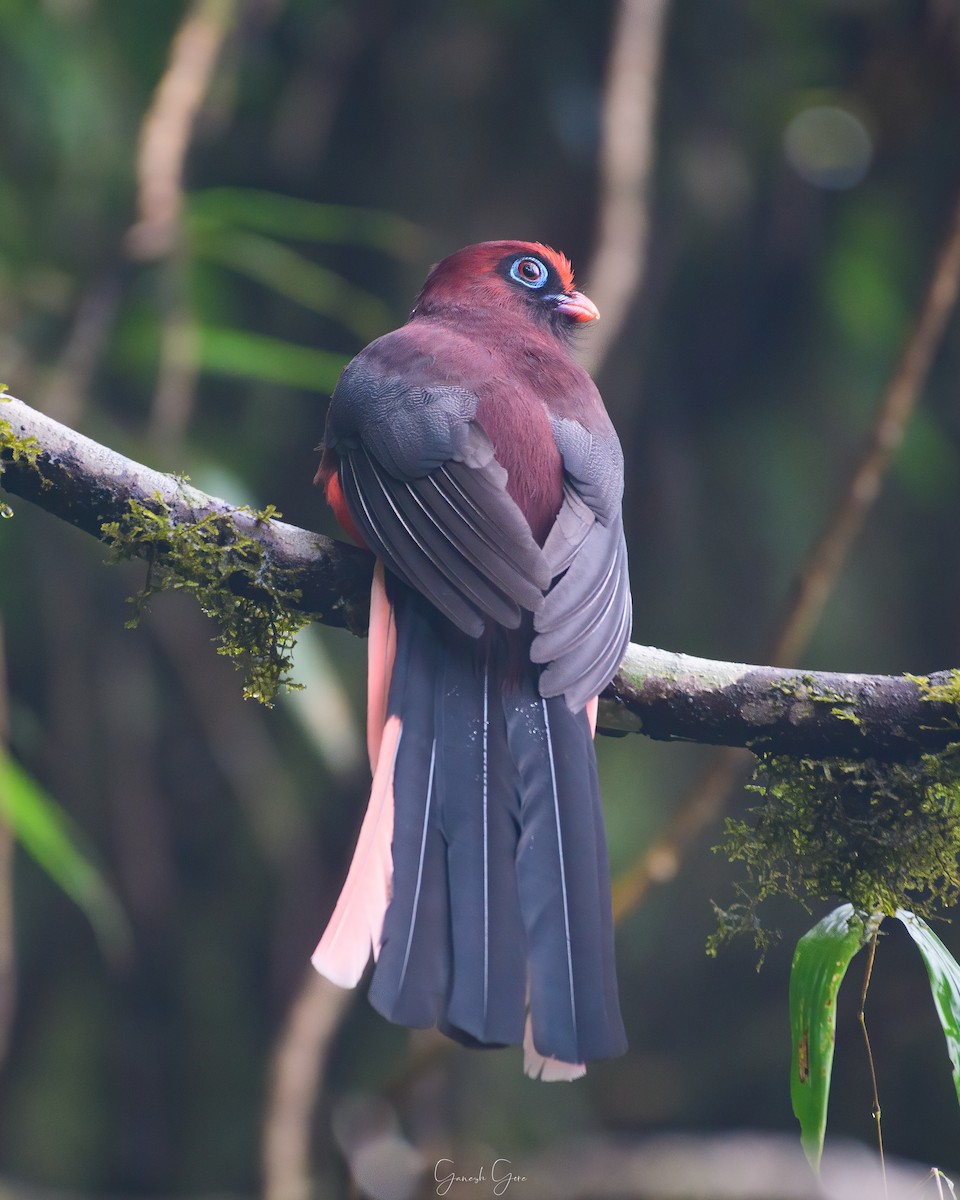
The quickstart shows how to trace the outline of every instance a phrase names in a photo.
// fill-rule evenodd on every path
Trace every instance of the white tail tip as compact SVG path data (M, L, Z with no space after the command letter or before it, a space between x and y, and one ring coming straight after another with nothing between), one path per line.
M572 1081L586 1075L586 1066L582 1063L570 1063L554 1058L542 1055L537 1051L533 1043L532 1022L528 1012L524 1036L524 1072L530 1078L539 1079L543 1082Z

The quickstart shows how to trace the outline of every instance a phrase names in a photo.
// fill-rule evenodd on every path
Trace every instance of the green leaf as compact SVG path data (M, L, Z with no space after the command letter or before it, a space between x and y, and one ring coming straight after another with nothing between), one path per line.
M791 1094L793 1110L801 1126L801 1143L812 1168L818 1172L823 1148L835 1042L837 995L850 961L873 932L850 904L844 904L827 915L799 940L794 955L789 988L792 1041Z
M237 329L206 326L197 328L199 366L208 372L248 378L325 393L331 392L347 359L340 355Z
M418 261L427 250L424 230L412 222L390 213L371 209L320 203L257 189L215 188L192 193L188 199L188 215L222 225L239 225L278 237L329 244L362 245L382 250L400 259Z
M69 817L31 777L0 749L0 814L9 824L21 845L58 886L74 901L87 917L106 957L115 961L128 952L131 941L129 924L119 900L91 859L81 850L71 829Z
M336 273L311 261L278 241L257 233L212 227L201 228L194 233L193 245L196 256L218 263L244 275L315 312L334 318L364 340L371 340L390 327L393 315L388 306L374 296L350 284Z
M949 1056L952 1064L955 1089L960 1101L960 966L930 927L920 918L908 910L898 909L895 915L903 924L919 949L928 973L934 1002L945 1037Z

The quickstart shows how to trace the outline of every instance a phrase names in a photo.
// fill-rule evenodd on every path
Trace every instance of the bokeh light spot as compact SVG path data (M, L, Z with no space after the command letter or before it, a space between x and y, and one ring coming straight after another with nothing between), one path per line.
M873 152L873 141L863 122L848 110L832 105L818 105L805 108L788 123L784 135L784 149L787 159L802 178L816 187L839 190L853 187L863 179L869 168Z

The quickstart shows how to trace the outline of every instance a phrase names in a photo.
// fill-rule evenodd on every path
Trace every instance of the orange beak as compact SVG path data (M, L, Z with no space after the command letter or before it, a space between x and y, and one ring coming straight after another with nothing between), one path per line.
M600 313L596 306L587 296L580 292L574 291L561 296L555 309L570 319L580 323L585 323L599 319Z

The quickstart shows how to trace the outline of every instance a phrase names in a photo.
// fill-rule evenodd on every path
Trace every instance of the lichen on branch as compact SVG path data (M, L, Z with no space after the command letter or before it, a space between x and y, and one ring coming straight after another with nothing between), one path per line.
M104 523L101 531L115 561L140 557L148 562L145 587L131 599L135 611L127 626L136 626L151 597L164 590L178 590L192 594L205 614L217 621L216 649L245 673L244 695L270 706L281 688L300 688L291 678L292 656L296 635L311 619L296 607L301 595L285 576L283 569L268 563L262 542L239 529L231 514L211 511L190 522L177 517L159 494L148 501L129 500L127 512L118 520ZM245 509L258 528L281 516L271 507L255 512Z

